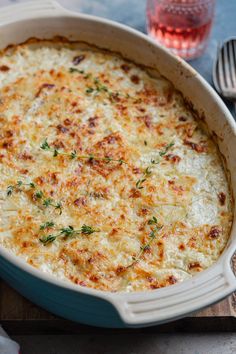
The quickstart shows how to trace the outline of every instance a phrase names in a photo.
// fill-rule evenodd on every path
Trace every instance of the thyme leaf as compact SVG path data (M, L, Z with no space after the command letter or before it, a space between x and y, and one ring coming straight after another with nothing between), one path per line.
M148 220L148 225L151 225L159 223L158 222L156 217L154 215L153 218Z
M40 242L41 242L45 245L46 245L53 242L54 241L55 241L58 236L59 235L48 234L50 235L45 236L41 238L40 237Z
M50 206L51 204L52 206L52 201L54 201L50 198L47 198L43 200L43 205L46 207Z
M84 70L80 70L76 68L72 67L70 67L69 70L70 73L79 72L77 73L84 74Z
M104 92L108 92L108 88L103 84L101 82L98 78L94 78L93 83L94 81L95 88L93 87L89 87L86 89L86 93L91 93L95 91L98 93L103 91Z
M87 73L84 77L86 79L90 78L92 75L91 73Z
M7 188L7 196L11 196L14 190L14 186L13 185L9 185Z
M91 87L88 87L86 90L86 93L91 93L95 90Z
M55 208L55 210L59 210L59 213L61 216L62 212L62 203L60 202L55 203L53 199L49 198L45 198L42 203L42 205L46 207L46 208L50 206L51 206Z
M43 196L43 192L41 191L36 191L34 195L36 199L41 199Z
M136 183L136 188L139 189L143 189L144 188L142 184L146 181L146 178L142 178L144 179L139 179Z
M108 88L104 85L102 84L98 78L95 78L94 81L95 86L96 84L96 89L99 93L101 91L108 92Z
M40 230L43 230L54 227L55 225L56 224L52 221L49 221L45 222L46 223L40 225Z
M174 146L174 142L170 142L172 143L167 144L162 151L159 152L159 154L162 158L165 154L166 155L167 152Z
M77 153L76 150L73 150L70 154L71 159L75 159L77 157Z
M81 228L81 232L84 234L88 235L94 233L92 232L97 232L100 230L96 230L92 227L85 224L83 224Z
M47 141L47 139L43 140L45 141L40 145L40 148L47 151L51 150L51 149Z

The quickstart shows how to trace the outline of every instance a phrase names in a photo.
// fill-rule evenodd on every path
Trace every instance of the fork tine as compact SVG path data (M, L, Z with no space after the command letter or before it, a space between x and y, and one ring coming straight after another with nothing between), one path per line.
M233 49L233 44L232 40L228 42L227 43L228 50L229 64L231 80L233 87L236 87L236 62Z
M231 77L233 84L233 85L236 89L236 41L230 41L229 44L229 62L231 70Z
M226 84L227 88L233 87L232 86L232 84L230 74L230 68L229 61L228 48L227 43L225 43L222 49L223 53L223 66L225 77Z
M236 40L234 40L235 41L232 41L233 47L234 57L236 61Z
M218 71L218 75L219 87L221 91L224 91L226 87L225 84L224 76L223 63L223 59L222 50L220 50L218 59L218 63L217 67Z

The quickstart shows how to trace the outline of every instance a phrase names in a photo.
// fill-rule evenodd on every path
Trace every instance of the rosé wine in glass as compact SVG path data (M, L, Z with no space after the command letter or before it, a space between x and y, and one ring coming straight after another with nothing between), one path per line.
M201 55L206 47L213 21L215 4L215 0L147 0L147 32L160 43L171 50L176 54L186 59L190 59L195 58Z

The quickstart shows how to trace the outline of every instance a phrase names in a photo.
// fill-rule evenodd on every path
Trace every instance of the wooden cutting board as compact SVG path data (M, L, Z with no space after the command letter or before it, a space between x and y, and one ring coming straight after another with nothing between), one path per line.
M0 323L10 335L43 334L92 334L112 332L112 333L133 332L151 333L181 331L181 332L198 331L232 331L236 330L236 293L235 293L223 301L184 319L159 326L143 329L118 329L102 329L78 324L62 319L51 314L40 308L24 298L11 288L4 282L0 280Z

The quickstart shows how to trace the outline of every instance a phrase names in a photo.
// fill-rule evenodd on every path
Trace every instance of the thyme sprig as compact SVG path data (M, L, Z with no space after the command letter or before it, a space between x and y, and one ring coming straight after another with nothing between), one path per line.
M142 257L145 251L150 249L151 247L151 245L156 238L157 234L163 227L163 225L160 225L158 222L157 218L154 216L153 215L152 219L148 220L148 225L155 225L155 227L151 231L148 236L149 236L149 241L140 247L140 250L136 257L132 257L133 261L131 264L126 267L127 269L131 267L137 263Z
M89 94L94 93L96 97L98 93L103 92L107 94L107 98L113 103L115 103L120 99L128 99L133 101L136 103L141 103L141 99L140 98L138 99L135 97L130 96L128 93L124 94L120 92L116 91L112 91L105 85L101 82L99 78L95 77L93 77L92 73L88 72L86 73L84 70L80 70L76 68L70 66L69 71L71 73L78 73L83 74L84 79L89 79L93 80L93 84L90 85L86 87L85 93L89 95Z
M16 184L12 185L9 185L7 188L7 196L11 196L14 191L22 191L22 188L21 187L25 186L29 186L31 188L35 188L35 184L32 182L28 183L24 183L20 180L18 180Z
M40 146L41 149L45 151L49 151L52 152L53 156L53 157L57 157L59 155L67 156L71 158L69 159L85 159L89 161L98 160L104 161L108 163L113 162L117 162L121 165L124 164L128 164L122 159L114 159L110 157L99 157L92 154L86 155L79 155L76 150L72 150L74 151L68 153L61 151L58 149L51 147L48 142L46 138Z
M34 199L39 200L41 200L42 205L46 208L51 206L52 207L56 210L60 210L59 211L60 216L62 213L62 203L60 202L56 202L51 198L46 197L42 191L41 190L37 190L33 195Z
M7 188L7 195L8 197L12 195L14 191L15 192L21 191L20 192L25 191L27 191L21 187L28 187L31 189L35 189L35 191L33 194L33 200L41 200L43 206L47 208L48 207L50 206L55 208L55 210L59 210L61 216L62 210L62 203L60 202L56 202L52 199L51 198L47 198L41 190L36 189L36 184L32 182L26 183L20 180L18 180L16 184L12 185L9 185Z
M100 230L88 225L84 224L78 229L74 229L74 227L70 225L67 227L60 228L58 233L45 235L40 238L39 240L45 245L47 245L55 241L57 238L62 237L74 237L77 235L83 234L85 235L89 235L95 232L99 232ZM54 223L52 222L46 222L40 226L40 230L45 230L45 229L54 227Z
M86 93L89 94L93 92L99 93L100 92L109 92L108 87L101 83L101 82L98 78L94 78L93 82L94 82L95 87L89 87L86 89Z
M56 224L52 221L49 221L45 222L46 223L40 225L40 230L43 230L54 227L55 225Z
M105 92L111 94L112 94L104 84L96 77L94 77L93 80L93 85L91 86L87 86L86 91L84 91L88 94L95 92L93 93ZM69 70L70 73L72 73L76 72L82 74L84 74L84 78L87 79L92 78L92 74L90 73L85 73L85 71L84 70L80 70L76 68L72 67L70 67Z
M159 151L159 155L157 159L151 159L151 165L148 166L144 171L142 176L136 183L136 188L140 190L144 188L143 184L152 173L152 170L153 166L158 164L161 162L161 158L165 156L170 149L174 146L174 142L171 142L165 146L163 150Z
M136 184L136 188L138 189L142 189L144 188L143 184L146 180L148 176L149 177L151 175L152 171L151 172L151 168L150 166L146 168L143 173L142 178L137 181Z
M45 198L47 199L44 199L42 204L47 208L47 207L51 206L55 208L55 210L59 210L60 216L62 213L62 203L60 202L54 202L54 200L50 198Z
M72 67L70 67L69 70L70 73L72 73L76 72L82 74L84 74L84 70L80 70L76 68Z

